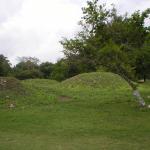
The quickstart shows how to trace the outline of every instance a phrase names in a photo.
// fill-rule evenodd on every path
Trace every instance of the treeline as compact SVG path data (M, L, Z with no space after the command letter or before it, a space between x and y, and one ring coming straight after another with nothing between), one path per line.
M76 66L71 65L66 59L61 59L56 63L46 62L40 63L39 59L38 58L30 57L23 57L19 58L19 63L17 64L13 67L11 67L10 61L4 55L0 55L0 76L12 76L17 78L21 80L28 79L39 78L52 79L56 80L61 81L72 76L79 74L80 73L76 70Z
M127 14L123 15L118 14L116 9L113 5L111 9L107 9L105 5L100 5L98 0L87 1L87 7L82 8L83 12L83 16L79 24L81 27L81 31L77 33L75 37L71 39L64 38L61 42L62 46L63 45L65 57L54 64L49 62L45 62L39 65L39 61L37 58L27 57L20 58L20 60L18 64L11 69L8 59L2 55L0 55L0 76L5 76L9 75L14 76L19 79L38 78L45 78L58 80L60 81L78 74L80 73L96 71L100 70L109 71L119 74L126 78L134 80L139 79L145 79L150 78L150 25L145 23L147 19L149 24L150 15L150 10L149 8L142 12L137 11L130 15Z

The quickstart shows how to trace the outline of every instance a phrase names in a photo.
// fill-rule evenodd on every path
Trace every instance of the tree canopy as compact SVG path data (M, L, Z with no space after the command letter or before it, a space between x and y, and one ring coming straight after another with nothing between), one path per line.
M136 77L143 78L145 79L149 73L149 60L150 56L149 49L150 27L145 27L145 19L149 18L150 10L149 8L142 12L137 11L130 15L127 14L121 15L117 13L117 10L113 4L111 9L107 9L105 5L101 5L98 0L93 0L91 1L87 1L87 7L82 8L83 12L83 17L79 23L82 28L74 38L68 39L64 38L61 42L64 48L64 53L66 58L71 62L78 62L78 67L84 66L85 71L92 71L96 70L101 66L106 68L111 71L118 72L120 75L120 71L128 75L128 77L136 79Z
M3 56L5 55L0 54L0 76L8 76L9 73L10 75L11 69L11 65L8 59L6 58L8 57Z

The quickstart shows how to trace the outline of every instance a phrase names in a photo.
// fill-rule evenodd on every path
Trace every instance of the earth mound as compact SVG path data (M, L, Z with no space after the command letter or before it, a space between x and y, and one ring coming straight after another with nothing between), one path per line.
M19 93L24 91L25 90L21 82L15 78L11 77L0 77L0 91L11 91Z
M89 87L108 89L111 88L115 89L124 88L129 88L129 85L128 84L123 78L116 74L108 72L93 72L91 73L86 73L80 74L71 78L68 79L62 82L63 86L71 87L75 87L79 86L86 87L88 86Z

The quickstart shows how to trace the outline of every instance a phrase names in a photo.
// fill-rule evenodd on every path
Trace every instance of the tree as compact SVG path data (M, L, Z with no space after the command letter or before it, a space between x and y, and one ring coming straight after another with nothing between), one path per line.
M48 79L49 78L50 78L52 72L54 67L54 64L53 64L49 62L45 62L39 65L41 66L39 67L41 72L43 75L43 77Z
M7 60L7 56L6 58L5 56L1 54L0 57L0 76L8 76L11 71L11 69L10 65L11 65L8 59Z
M145 105L144 101L137 90L136 86L133 84L132 80L136 81L136 77L135 75L138 67L136 64L137 60L142 56L136 57L140 48L143 52L144 47L143 46L147 37L149 33L148 28L144 26L145 19L149 17L150 9L148 9L142 12L138 11L135 12L130 16L126 14L124 15L118 15L115 7L113 5L111 9L106 9L105 5L99 5L98 0L93 0L91 1L87 1L87 6L83 8L83 16L80 22L82 29L73 39L66 39L64 38L61 42L64 48L64 53L69 62L75 61L83 63L87 63L90 71L98 68L102 66L106 68L110 71L118 74L122 76L129 84L131 86L138 101L141 106ZM146 63L147 66L147 60Z
M18 58L19 62L17 65L19 67L26 70L27 69L28 70L37 69L38 67L39 62L40 62L38 58L32 57L20 57Z
M140 94L140 93L137 88L137 85L132 81L136 81L134 75L134 68L127 62L129 62L129 58L127 54L123 51L122 47L119 46L111 42L110 41L100 52L100 65L104 66L110 71L114 73L118 74L124 79L125 79L132 89L133 90L133 94L136 98L137 99L140 106L144 106L146 105L144 100Z
M68 66L66 62L65 63L65 59L62 59L58 61L56 62L58 63L54 64L53 71L51 74L51 78L58 81L61 81L67 78L68 76Z
M136 73L139 78L144 79L145 82L148 77L150 80L150 34L149 34L142 48L140 49L139 49L136 60Z
M13 68L15 76L16 77L19 79L23 79L38 78L42 78L42 73L40 72L38 62L39 64L39 59L32 57L23 57L19 58L19 60L20 62Z
M15 73L15 77L21 80L30 79L38 78L42 78L43 77L41 72L37 69L32 69L34 70L20 70L16 72Z

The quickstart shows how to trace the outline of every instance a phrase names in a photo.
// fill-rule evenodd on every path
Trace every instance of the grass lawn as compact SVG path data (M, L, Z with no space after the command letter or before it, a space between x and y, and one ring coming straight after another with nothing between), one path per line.
M140 109L135 101L130 89L120 78L116 81L116 76L108 77L110 81L111 85L107 82L103 82L97 79L97 74L87 74L84 76L79 77L71 79L61 83L55 81L39 79L22 81L23 87L26 89L25 92L19 92L16 87L15 90L0 90L0 150L150 150L150 110L146 109ZM150 81L139 86L141 93L146 100L150 105ZM90 83L86 85L79 84L75 85L76 83L80 83L84 78L84 83L86 83L86 78ZM8 108L10 103L14 104L16 108L12 109ZM95 86L95 84L102 84L104 86ZM87 77L92 75L92 77L89 81Z

